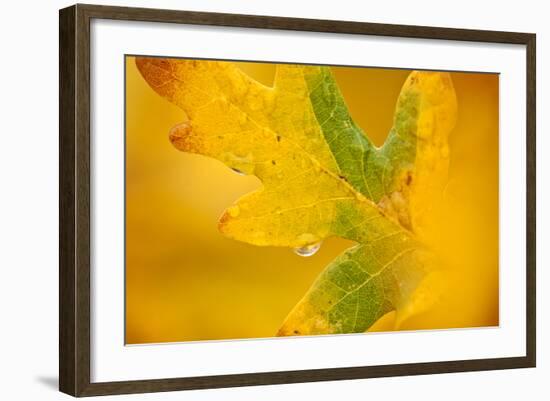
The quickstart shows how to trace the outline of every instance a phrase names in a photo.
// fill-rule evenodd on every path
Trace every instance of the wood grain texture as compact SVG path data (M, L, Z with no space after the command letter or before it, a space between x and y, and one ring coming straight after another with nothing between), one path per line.
M531 366L536 366L536 37L534 34L529 36L526 44L527 50L527 74L526 78L527 102L527 114L526 129L527 135L526 139L527 143L527 174L526 179L527 185L526 202L527 208L526 231L526 292L527 296L526 303L526 329L527 337L526 350L527 358Z
M76 366L74 354L76 348L75 315L76 290L74 281L75 275L75 206L74 202L75 194L75 115L74 111L76 102L75 83L75 14L75 8L71 7L60 12L60 22L59 45L60 52L59 77L59 121L60 127L59 146L59 293L59 386L61 391L71 394L75 393L75 378Z
M351 379L534 367L536 359L536 305L535 228L536 210L535 167L536 145L536 38L534 34L354 22L163 10L87 5L76 5L60 11L59 20L60 69L59 74L60 95L59 110L60 127L59 196L59 250L60 256L59 321L59 387L62 392L75 396L85 396L182 390ZM90 381L90 101L90 18L119 20L179 23L186 24L352 34L517 44L525 45L527 50L527 138L527 258L526 263L527 293L526 312L527 354L523 357L359 367L339 368L166 379L94 383Z

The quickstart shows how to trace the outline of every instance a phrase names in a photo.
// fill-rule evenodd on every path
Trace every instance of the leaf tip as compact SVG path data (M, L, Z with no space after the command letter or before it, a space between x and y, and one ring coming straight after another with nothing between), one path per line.
M189 151L191 148L189 139L192 131L192 127L190 121L186 121L182 123L175 126L170 130L169 135L169 139L173 146L179 150L184 151Z
M301 334L298 330L291 331L290 329L285 326L283 326L277 331L276 336L279 337L293 336L297 336Z
M428 102L433 105L445 104L453 114L456 113L456 96L452 79L450 73L446 72L422 71L412 71L405 84L404 88L409 90L413 89L421 93Z
M173 60L154 57L135 57L135 64L140 74L150 87L156 92L167 100L182 108L181 89L181 84L182 78L178 72L181 68L183 62L179 60Z
M224 211L218 222L218 229L222 234L227 235L229 230L229 225L232 219L238 217L240 213L240 209L238 205L233 205Z

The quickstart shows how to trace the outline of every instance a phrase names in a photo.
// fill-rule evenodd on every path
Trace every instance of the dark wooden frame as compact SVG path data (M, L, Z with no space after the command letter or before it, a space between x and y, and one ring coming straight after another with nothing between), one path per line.
M59 356L59 387L61 391L74 396L85 396L212 388L349 379L532 367L536 364L536 318L535 217L536 99L536 34L380 24L353 22L164 10L88 5L79 5L60 10L59 21L60 68L59 72L60 94L59 114L60 126L59 215L60 219ZM527 285L526 330L526 356L519 357L340 368L165 379L91 383L90 378L90 104L90 21L94 18L220 26L371 35L384 36L518 44L526 46L527 89L527 194L527 238L526 281Z

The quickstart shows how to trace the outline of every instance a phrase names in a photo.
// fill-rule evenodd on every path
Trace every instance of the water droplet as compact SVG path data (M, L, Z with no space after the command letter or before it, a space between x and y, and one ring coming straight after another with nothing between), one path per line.
M237 174L242 176L246 175L245 173L240 170L235 168L231 168L231 170Z
M304 257L308 257L313 255L319 251L321 244L321 242L316 242L318 243L315 243L303 246L304 247L295 248L294 251L297 255Z

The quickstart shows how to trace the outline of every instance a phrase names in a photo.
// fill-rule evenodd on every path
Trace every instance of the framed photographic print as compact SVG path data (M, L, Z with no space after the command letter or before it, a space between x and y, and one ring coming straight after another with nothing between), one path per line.
M535 366L535 34L85 5L76 5L60 11L60 391L76 396L85 396L531 367Z

